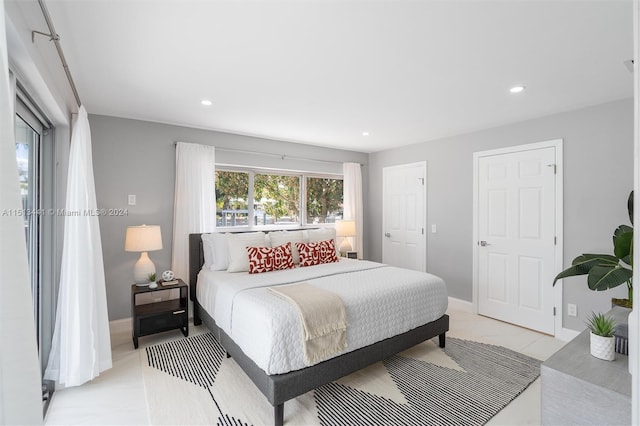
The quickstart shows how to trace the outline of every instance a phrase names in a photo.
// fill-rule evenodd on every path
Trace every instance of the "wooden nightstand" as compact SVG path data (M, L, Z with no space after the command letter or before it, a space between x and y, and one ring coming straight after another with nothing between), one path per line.
M175 329L180 329L185 336L188 336L188 285L178 278L178 284L167 286L158 285L154 290L146 286L138 286L134 284L131 287L132 334L134 346L137 350L139 337ZM136 302L136 297L141 294L158 292L166 296L171 290L179 290L179 298L150 303L137 305Z

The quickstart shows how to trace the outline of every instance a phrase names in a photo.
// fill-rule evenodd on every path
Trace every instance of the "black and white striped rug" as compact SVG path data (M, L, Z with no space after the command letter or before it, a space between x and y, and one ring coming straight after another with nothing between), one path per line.
M539 375L541 361L502 347L448 337L446 349L437 347L437 340L426 342L364 370L285 403L285 424L350 425L483 425L528 387ZM145 361L143 374L153 424L178 424L259 425L272 423L272 408L233 360L225 358L224 351L211 332L150 347L141 353Z

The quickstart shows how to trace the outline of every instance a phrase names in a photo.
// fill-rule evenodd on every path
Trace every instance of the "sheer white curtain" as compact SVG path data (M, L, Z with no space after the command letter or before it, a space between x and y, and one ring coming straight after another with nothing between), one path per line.
M0 0L0 207L11 214L0 215L0 414L0 424L42 424L42 413L40 367L38 357L24 227L22 215L17 214L22 208L15 151L14 122L15 121L13 107L15 98L11 96L7 52L4 1Z
M189 277L188 239L190 233L205 232L211 232L215 230L216 203L215 198L215 148L211 146L178 142L176 148L176 170L173 233L172 258L172 269L176 276L187 282Z
M358 254L358 258L362 260L363 254L363 202L361 165L358 163L343 163L343 197L344 219L350 219L355 221L356 227L356 237L352 239L352 247Z
M103 371L112 367L112 362L102 249L93 172L90 128L86 109L81 105L73 127L70 149L65 210L66 210L60 283L53 340L45 377L67 387L80 385L98 376Z

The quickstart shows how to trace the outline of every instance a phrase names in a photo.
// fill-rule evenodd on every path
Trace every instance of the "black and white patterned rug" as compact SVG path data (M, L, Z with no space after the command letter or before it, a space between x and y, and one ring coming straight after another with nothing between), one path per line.
M498 346L447 337L446 349L438 348L436 339L424 343L363 370L285 403L285 424L346 425L481 425L485 423L528 387L539 375L541 361ZM150 347L140 353L143 358L143 374L152 424L188 424L255 425L272 424L273 408L232 359L227 359L223 349L210 332Z

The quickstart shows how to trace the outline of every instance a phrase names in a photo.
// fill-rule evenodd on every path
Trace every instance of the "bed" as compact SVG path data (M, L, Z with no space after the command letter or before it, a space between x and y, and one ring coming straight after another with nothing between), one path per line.
M413 294L393 296L397 304L389 308L392 318L394 312L413 311L410 321L399 314L400 320L381 323L372 328L367 319L358 319L353 313L349 320L349 347L346 352L313 365L305 365L295 345L276 343L283 330L270 333L271 328L286 327L286 319L273 320L268 317L269 310L286 311L286 307L276 305L285 301L271 301L276 307L261 306L266 286L302 281L336 287L337 279L365 280L373 287L381 288L382 283L394 279L400 270L371 262L351 260L332 265L321 265L289 271L278 271L254 276L221 272L208 272L204 267L204 252L201 234L191 234L189 238L189 268L190 296L194 303L194 324L199 325L203 321L225 349L228 356L232 357L265 396L274 409L274 425L282 425L284 420L284 402L400 352L426 340L439 336L439 346L445 347L445 334L449 328L449 318L446 314L446 288L439 278L429 275L436 284L431 292L434 296L419 296L438 300L426 313L418 308L427 302ZM385 306L376 304L373 298L365 304L377 312ZM295 336L295 324L290 324L291 332L283 334ZM344 294L345 304L351 305L349 294ZM408 277L418 274L424 274L406 271ZM232 297L234 309L226 299Z

